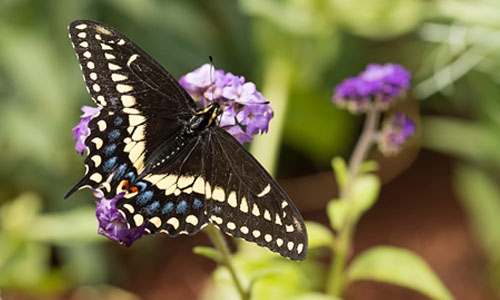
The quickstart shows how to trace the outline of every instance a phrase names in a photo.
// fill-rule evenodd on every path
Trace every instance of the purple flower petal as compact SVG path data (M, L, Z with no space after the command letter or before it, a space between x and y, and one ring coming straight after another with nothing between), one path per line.
M409 117L402 113L396 113L390 117L385 120L381 130L380 137L378 143L379 150L384 154L388 156L393 155L399 153L404 143L416 133L416 126L414 122Z
M85 140L90 134L90 130L88 125L92 118L96 117L99 113L102 107L96 107L84 106L81 108L84 113L80 117L81 119L77 126L75 126L72 130L74 133L73 138L76 142L75 150L80 154L83 155L84 151L88 153L88 148L85 144Z
M182 77L180 83L200 105L205 106L213 102L218 102L223 109L223 113L219 125L224 128L242 143L247 142L252 140L251 135L267 132L270 120L273 116L272 109L268 102L256 88L255 84L251 82L246 82L244 77L235 75L229 72L227 73L221 70L214 70L213 80L210 80L210 65L205 65L200 68ZM240 130L235 129L240 126Z
M240 126L236 125L235 126L231 126L225 129L242 144L246 142L250 142L253 141L253 137L252 135L245 132L243 130Z
M103 198L96 202L96 215L99 225L98 233L111 239L119 243L123 243L127 246L129 246L143 235L148 233L145 230L146 221L141 227L130 228L126 220L116 207L116 202L123 197L124 193L121 193L112 199L107 199Z
M366 70L355 77L348 78L335 87L332 101L340 107L345 108L354 113L365 112L374 105L377 109L382 110L388 109L390 105L410 88L411 73L399 65L390 63L382 65L371 64L367 66Z

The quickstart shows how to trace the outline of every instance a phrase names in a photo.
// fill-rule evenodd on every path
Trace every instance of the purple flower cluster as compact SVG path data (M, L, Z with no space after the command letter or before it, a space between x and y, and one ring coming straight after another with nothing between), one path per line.
M133 228L129 228L126 220L116 207L116 202L124 196L124 193L120 193L111 199L102 198L98 201L96 201L96 215L99 225L98 233L120 243L124 243L126 246L130 246L135 240L139 239L142 235L147 234L145 227L146 223L141 226Z
M367 69L355 77L348 78L335 87L332 101L340 107L345 108L354 113L359 113L366 112L373 108L380 110L386 110L410 88L411 73L398 64L389 63L384 65L369 64Z
M84 113L81 116L80 122L72 130L74 133L73 138L76 142L75 150L80 154L83 155L84 151L88 153L88 148L85 144L85 140L90 134L90 130L88 126L90 120L98 115L102 107L96 107L84 106L81 108Z
M415 134L416 130L416 125L412 119L402 113L396 113L385 120L382 127L378 141L378 148L383 154L388 156L397 154L401 149L402 145L411 137Z
M226 73L222 70L212 70L211 65L206 64L180 78L179 82L200 105L206 106L212 102L218 102L223 111L219 125L224 128L231 134L241 143L249 142L253 140L253 135L267 132L270 119L273 117L273 111L267 100L257 91L254 83L250 82L245 82L245 78L241 76L236 76L231 73Z

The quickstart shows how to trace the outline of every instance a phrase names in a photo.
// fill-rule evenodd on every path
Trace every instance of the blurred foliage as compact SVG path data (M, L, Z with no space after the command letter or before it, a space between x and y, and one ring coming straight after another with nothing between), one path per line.
M273 0L160 1L108 0L70 1L0 0L0 151L2 162L0 173L0 288L49 293L65 290L84 284L106 283L110 281L107 254L96 232L92 199L89 192L76 193L69 202L61 200L65 193L78 179L83 171L82 159L73 150L71 128L78 122L79 106L91 103L85 91L80 72L67 36L66 25L74 19L95 19L110 24L131 38L177 77L207 62L209 54L214 57L217 68L243 75L263 89L273 105L273 95L278 95L277 119L271 123L270 134L276 128L277 136L270 137L281 142L274 151L282 150L288 161L308 161L307 167L297 163L299 170L288 164L280 166L286 176L327 169L332 155L348 153L358 127L356 119L334 108L330 101L333 86L348 75L356 74L371 62L397 62L414 72L414 92L423 113L439 115L422 119L422 146L455 156L464 164L457 172L458 194L463 196L464 206L493 267L498 265L496 234L491 228L498 228L500 218L482 219L483 213L473 200L479 197L492 207L498 206L499 159L500 95L499 77L500 57L500 2L493 0L380 0ZM493 288L498 287L500 275L491 271L490 283ZM254 262L258 262L257 250L245 253Z

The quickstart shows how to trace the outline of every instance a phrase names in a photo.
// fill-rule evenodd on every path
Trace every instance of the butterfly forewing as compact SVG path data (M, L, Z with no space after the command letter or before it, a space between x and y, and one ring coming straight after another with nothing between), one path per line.
M90 187L109 199L122 192L125 196L117 202L117 207L123 214L131 228L146 224L146 228L150 233L163 232L173 236L183 233L194 234L209 222L215 225L225 233L251 241L295 260L304 260L307 249L307 232L301 215L283 190L254 158L229 134L222 128L215 126L215 122L207 109L199 110L193 100L174 78L153 59L130 40L111 27L95 21L74 21L69 26L70 37L80 63L87 89L92 98L101 109L89 123L90 135L84 140L89 152L85 160L87 171L84 177L67 195L82 187ZM203 117L210 122L203 129L189 124L194 119Z

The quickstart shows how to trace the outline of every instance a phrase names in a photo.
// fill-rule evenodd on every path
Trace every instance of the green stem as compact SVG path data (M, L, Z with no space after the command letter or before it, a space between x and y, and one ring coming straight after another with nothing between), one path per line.
M290 64L286 59L279 57L272 57L265 65L262 93L265 98L269 100L274 112L274 116L270 124L270 129L268 133L263 135L254 136L254 140L251 144L251 152L267 170L271 174L275 174L279 152L287 107L289 87L292 73Z
M345 223L337 234L336 240L333 246L333 261L329 272L327 292L331 295L336 297L340 297L345 287L345 268L352 245L352 237L354 229L356 225L350 217L348 212ZM348 170L348 178L346 184L340 191L340 198L344 201L349 201L353 183L359 171L360 166L366 158L370 150L374 143L380 116L380 112L373 108L368 111L363 130L349 161Z
M213 225L209 224L205 229L205 231L214 245L216 249L218 249L221 255L221 262L228 270L236 288L240 296L241 300L249 300L250 298L249 292L244 289L242 284L237 275L234 267L231 260L231 254L225 239L222 233Z

